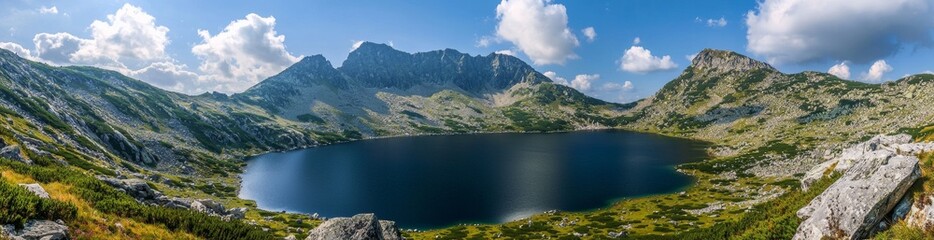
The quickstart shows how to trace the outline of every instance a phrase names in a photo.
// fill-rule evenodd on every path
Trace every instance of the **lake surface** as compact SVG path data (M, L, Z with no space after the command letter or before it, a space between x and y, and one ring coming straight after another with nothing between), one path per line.
M462 223L495 223L509 221L553 209L579 211L603 207L621 198L678 191L692 183L692 178L675 171L673 166L681 163L702 160L706 157L703 143L656 135L619 131L587 131L549 134L495 134L405 137L370 140L278 153L265 154L250 159L242 178L241 198L256 200L259 207L268 210L313 213L326 217L352 216L358 213L373 212L381 219L394 220L403 228L437 228Z

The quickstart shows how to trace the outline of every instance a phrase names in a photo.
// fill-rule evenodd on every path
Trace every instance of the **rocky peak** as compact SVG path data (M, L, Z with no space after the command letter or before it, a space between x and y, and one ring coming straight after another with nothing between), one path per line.
M305 57L297 63L293 64L290 68L315 69L333 69L333 67L329 61L322 55L318 54L319 55L307 56Z
M699 70L708 69L715 69L720 72L734 71L747 71L761 69L776 70L768 64L739 54L731 51L709 49L705 49L696 55L692 61L692 67Z

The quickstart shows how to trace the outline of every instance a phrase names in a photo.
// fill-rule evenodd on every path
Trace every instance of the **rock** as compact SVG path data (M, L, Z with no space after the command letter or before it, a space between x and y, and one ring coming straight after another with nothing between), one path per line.
M19 184L19 186L21 186L33 193L41 198L50 198L50 195L45 191L43 187L36 183L32 183L34 184Z
M294 234L290 234L290 235L284 238L283 240L297 240L296 236Z
M21 154L21 149L19 145L8 145L10 146L5 146L1 148L0 149L0 157L2 157L6 158L25 163L26 164L32 164L33 162L29 159L24 157L22 153Z
M226 216L230 218L231 219L243 219L245 216L247 209L242 207L240 208L233 208L228 210Z
M934 229L934 195L922 196L919 201L915 202L911 207L906 217L905 221L911 226L917 227L923 229Z
M874 231L880 222L899 201L907 190L921 175L917 157L910 156L876 157L876 154L867 154L865 159L853 159L854 164L847 170L841 178L834 183L826 190L797 212L797 216L803 220L797 229L794 239L820 239L824 238L839 239L861 239L866 237Z
M69 239L68 234L68 227L60 220L56 221L42 220L29 220L22 229L17 230L13 225L8 225L2 226L2 234L3 236L12 240L65 240Z
M390 221L381 221L376 218L374 214L359 214L349 218L333 218L323 223L314 229L310 231L309 235L305 240L325 240L336 239L359 240L396 240L403 239L394 222Z
M127 193L137 199L143 202L153 201L161 198L163 195L162 193L152 188L145 180L137 179L119 179L99 176L98 178L112 186L125 191Z
M911 143L912 139L910 135L903 134L889 136L881 135L874 137L867 141L852 146L843 150L837 157L822 163L808 171L801 180L802 188L806 190L809 186L831 171L841 173L845 172L855 164L860 161L875 159L884 159L899 155L915 155L922 152L929 151L934 151L934 143Z

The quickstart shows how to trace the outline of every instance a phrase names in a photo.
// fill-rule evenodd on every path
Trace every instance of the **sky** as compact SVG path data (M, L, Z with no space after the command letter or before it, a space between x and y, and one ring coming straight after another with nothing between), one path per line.
M54 65L89 65L114 70L168 90L190 94L212 91L238 93L307 56L322 54L337 68L359 41L383 42L405 52L421 52L449 48L474 55L485 55L495 52L519 57L553 80L609 102L628 102L648 97L690 65L691 56L706 48L731 50L772 64L783 72L823 71L851 80L878 83L934 70L934 0L721 0L699 1L661 0L569 1L565 0L325 1L264 1L258 4L245 1L116 1L110 0L64 1L0 0L0 46L24 57Z

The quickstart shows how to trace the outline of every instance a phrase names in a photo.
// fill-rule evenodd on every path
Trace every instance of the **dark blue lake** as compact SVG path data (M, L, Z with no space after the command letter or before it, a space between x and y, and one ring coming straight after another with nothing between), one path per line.
M250 159L244 175L240 197L257 201L259 207L268 210L314 213L327 217L351 216L358 213L372 212L382 219L394 220L403 228L436 228L461 223L494 223L512 220L549 210L581 211L603 207L621 198L678 191L692 183L690 177L675 171L673 166L681 163L703 160L706 156L703 143L657 135L618 131L586 131L580 132L545 134L495 134L405 137L370 140L278 153L265 154Z

